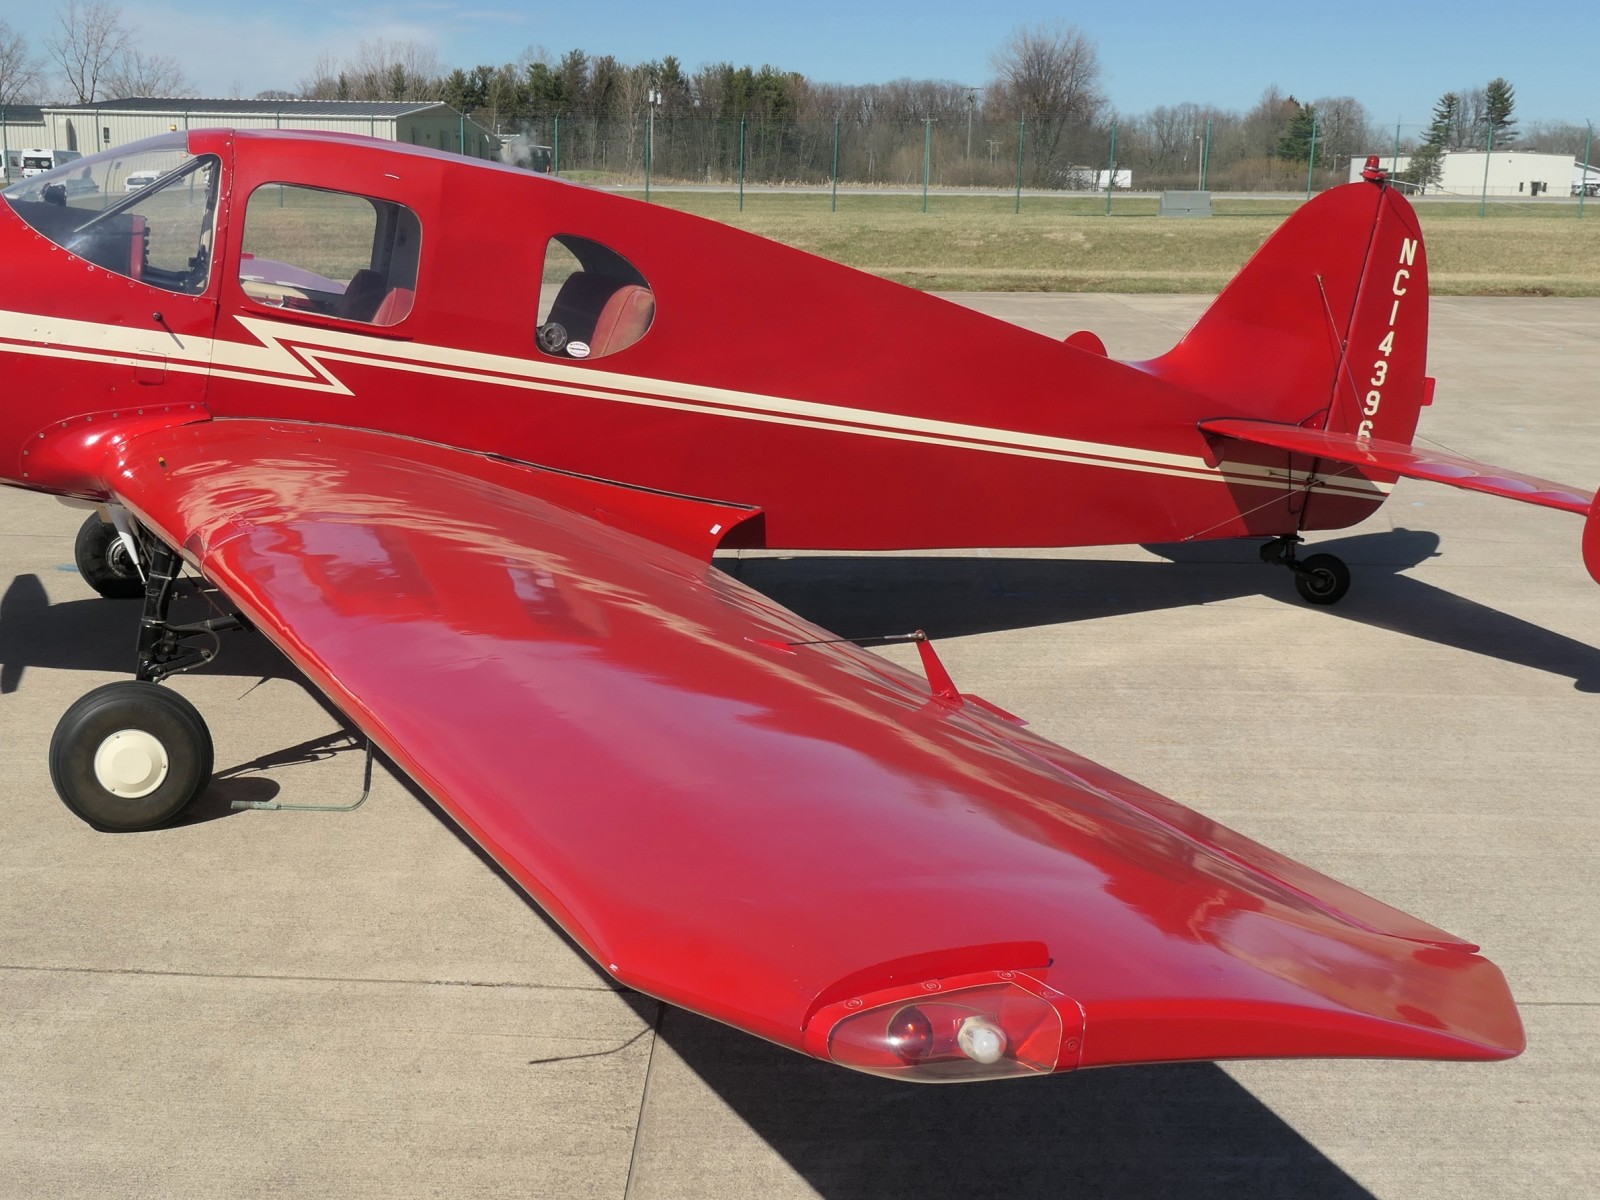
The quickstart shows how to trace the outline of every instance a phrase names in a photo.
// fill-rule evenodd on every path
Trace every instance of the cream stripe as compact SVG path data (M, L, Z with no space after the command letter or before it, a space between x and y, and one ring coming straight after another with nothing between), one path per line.
M1265 465L1226 462L1214 467L1197 457L1050 436L626 375L602 370L401 341L253 317L236 318L258 343L179 337L160 329L150 331L0 310L0 350L53 358L80 358L128 366L160 359L168 371L211 374L236 380L349 397L353 392L324 364L340 362L512 388L899 441L1245 486L1283 488L1303 478ZM1315 491L1363 500L1382 500L1391 486L1345 478L1314 483Z

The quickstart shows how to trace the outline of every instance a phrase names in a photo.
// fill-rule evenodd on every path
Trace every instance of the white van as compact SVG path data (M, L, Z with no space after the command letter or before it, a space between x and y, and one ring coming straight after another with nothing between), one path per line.
M30 178L44 173L83 157L79 152L39 148L20 150L21 170L22 178Z

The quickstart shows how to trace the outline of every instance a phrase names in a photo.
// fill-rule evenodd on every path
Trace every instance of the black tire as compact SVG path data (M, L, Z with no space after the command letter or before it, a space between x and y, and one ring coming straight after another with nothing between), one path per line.
M71 706L59 721L50 745L49 764L52 782L65 805L97 829L125 831L149 829L171 820L199 795L209 781L213 767L212 737L197 709L181 695L149 682L123 681L93 689ZM141 776L136 777L142 763L147 771Z
M1301 597L1308 602L1325 606L1337 603L1349 590L1351 579L1349 569L1341 559L1331 554L1315 554L1301 560L1295 574L1295 586Z
M99 594L108 598L135 598L144 596L145 586L131 557L113 525L101 520L97 514L91 514L80 528L75 541L75 560L80 576Z

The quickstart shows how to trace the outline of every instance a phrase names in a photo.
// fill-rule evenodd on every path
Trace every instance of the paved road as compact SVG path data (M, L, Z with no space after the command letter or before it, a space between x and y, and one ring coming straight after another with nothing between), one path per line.
M55 719L79 693L128 670L137 605L94 599L66 564L79 515L38 496L0 494L0 1197L13 1197L1060 1197L1576 1197L1600 1194L1600 800L1600 592L1581 569L1576 517L1404 481L1387 507L1362 527L1330 538L1355 568L1355 589L1338 610L1311 610L1246 547L852 557L745 555L727 567L835 629L929 627L960 685L1031 718L1039 731L1404 909L1483 943L1520 996L1531 1044L1523 1058L1498 1066L1375 1062L1250 1063L1119 1070L981 1087L908 1088L832 1069L609 986L414 790L381 769L369 804L351 815L228 811L229 800L342 801L359 792L361 755L338 746L341 723L270 648L235 638L217 669L175 683L201 706L217 735L219 779L187 824L143 835L96 835L53 799L43 756ZM1422 428L1433 443L1576 483L1600 479L1600 301L1439 299L1432 344L1440 398ZM1204 303L1194 297L969 297L974 304L1055 335L1095 327L1118 356L1144 356L1170 343Z

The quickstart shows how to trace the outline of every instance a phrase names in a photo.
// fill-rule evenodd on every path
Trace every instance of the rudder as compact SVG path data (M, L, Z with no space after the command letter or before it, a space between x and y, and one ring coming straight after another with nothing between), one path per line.
M1401 194L1382 182L1363 182L1331 189L1300 208L1266 242L1172 351L1141 366L1146 370L1217 401L1217 417L1250 417L1409 444L1432 385L1426 378L1428 287L1425 247L1414 211Z

